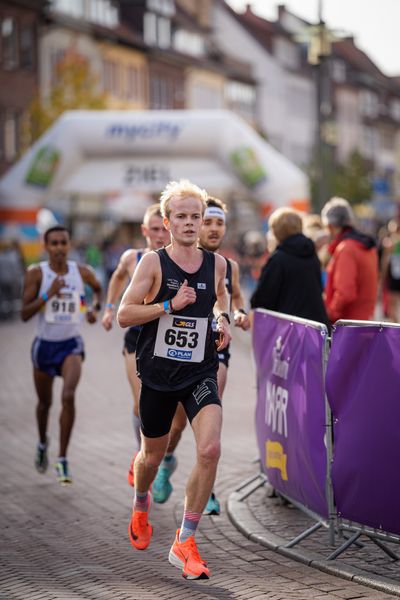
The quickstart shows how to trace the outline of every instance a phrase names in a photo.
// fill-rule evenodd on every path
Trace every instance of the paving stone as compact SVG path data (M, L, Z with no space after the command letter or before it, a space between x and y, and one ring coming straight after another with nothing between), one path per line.
M248 348L240 336L234 340L230 373L224 401L223 451L216 486L223 510L221 517L203 518L197 538L200 551L208 561L212 575L209 582L186 582L179 571L168 563L168 553L182 516L185 483L194 460L194 444L190 428L186 429L177 452L179 466L172 479L174 491L167 504L153 506L151 517L154 527L154 538L147 552L134 551L126 535L132 504L132 489L126 484L126 475L133 449L131 418L132 405L121 353L123 332L116 327L107 335L100 326L84 327L86 357L77 396L77 417L69 455L74 482L70 487L58 486L52 467L42 476L32 467L37 435L34 420L35 402L29 353L34 331L33 323L0 323L1 354L0 369L0 440L1 448L0 475L2 486L0 505L2 538L0 542L0 600L189 600L290 600L331 599L335 588L369 600L391 598L387 594L356 584L346 587L346 582L275 553L238 532L227 517L226 506L229 496L241 482L255 473L253 460L257 453L254 425L255 391L252 361ZM280 536L287 529L290 536L305 525L304 517L296 511L270 505L260 489L243 504L243 513L251 512L258 532L262 532L273 523L272 529ZM56 380L49 426L51 463L57 455L61 382ZM362 553L368 563L373 564L376 553L371 555L371 544L366 544ZM380 568L384 568L384 560L380 557Z

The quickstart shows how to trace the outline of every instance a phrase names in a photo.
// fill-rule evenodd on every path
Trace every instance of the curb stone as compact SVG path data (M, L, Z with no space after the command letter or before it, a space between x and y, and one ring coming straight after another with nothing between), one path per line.
M228 498L227 507L228 516L235 527L250 540L258 543L282 555L329 574L396 596L400 598L400 585L394 580L376 575L372 575L356 567L340 565L336 563L328 561L318 554L309 552L305 553L298 549L285 547L287 540L269 531L257 521L246 503L241 500L241 495L237 492L232 492Z

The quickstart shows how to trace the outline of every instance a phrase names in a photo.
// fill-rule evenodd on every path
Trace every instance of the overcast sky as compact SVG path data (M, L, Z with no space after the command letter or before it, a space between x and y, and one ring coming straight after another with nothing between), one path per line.
M388 76L400 75L400 0L323 0L323 18L330 28L342 30L349 34L353 34L357 45L366 52L376 65ZM279 2L275 0L228 0L229 4L238 11L243 11L247 3L251 3L254 12L268 19L274 19L277 15L277 6ZM318 0L281 0L288 10L311 22L318 22Z

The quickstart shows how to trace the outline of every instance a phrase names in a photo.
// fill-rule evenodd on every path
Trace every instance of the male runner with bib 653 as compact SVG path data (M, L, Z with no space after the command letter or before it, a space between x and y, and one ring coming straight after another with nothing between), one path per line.
M165 248L145 254L136 269L133 278L122 299L117 318L122 327L142 325L137 347L137 365L142 384L140 399L140 410L142 445L134 463L135 495L132 517L128 529L131 544L141 551L148 547L152 534L152 527L148 520L150 505L150 487L168 445L170 426L178 404L182 403L194 433L196 445L196 462L187 484L183 519L169 554L169 562L182 569L183 577L190 579L209 578L209 568L199 555L194 536L203 511L211 492L220 455L220 444L222 413L217 384L218 352L228 345L231 339L228 311L228 297L225 284L226 262L223 257L198 247L197 243L208 193L187 181L169 183L161 196L161 208L165 226L171 233L171 244ZM217 349L212 329L214 309L217 315L217 330L220 335Z

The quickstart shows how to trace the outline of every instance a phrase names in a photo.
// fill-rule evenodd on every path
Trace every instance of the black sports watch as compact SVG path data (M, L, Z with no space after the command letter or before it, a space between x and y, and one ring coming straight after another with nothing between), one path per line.
M228 313L224 312L220 312L218 316L217 317L217 321L220 317L224 317L228 322L229 325L230 323L230 317Z

